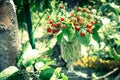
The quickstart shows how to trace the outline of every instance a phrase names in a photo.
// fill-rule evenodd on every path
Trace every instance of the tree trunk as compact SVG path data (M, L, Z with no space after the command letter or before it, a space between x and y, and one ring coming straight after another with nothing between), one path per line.
M20 54L21 45L19 37L18 28L17 19L16 15L15 6L12 0L0 0L0 71L1 71L9 66L14 66L16 63L16 57L19 52Z

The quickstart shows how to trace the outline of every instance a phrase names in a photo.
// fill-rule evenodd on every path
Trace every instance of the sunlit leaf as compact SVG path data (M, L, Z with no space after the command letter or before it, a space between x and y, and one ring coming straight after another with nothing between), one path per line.
M85 36L81 36L80 35L79 40L81 43L82 44L85 46L89 46L91 38L90 34L88 33L86 33Z
M35 64L35 67L38 71L42 69L41 68L45 65L43 62L39 62Z
M51 78L49 79L52 80L57 80L55 79L60 77L61 68L56 68Z
M63 31L63 37L67 42L68 40L68 42L73 40L74 36L75 30L72 29L72 25L70 23L68 26L67 24L67 28Z
M99 0L103 3L105 3L107 1L105 0Z
M23 51L22 60L22 65L24 65L26 67L33 64L38 57L40 57L39 51L35 49L32 49L28 44L28 48L27 46L24 52Z
M19 71L19 69L18 68L14 66L11 66L7 68L0 73L0 80L7 80L7 78L11 76L15 73Z
M61 73L62 80L68 80L68 77L63 73Z
M110 5L112 12L113 10L115 14L118 15L119 15L120 11L120 6L119 6L114 3L110 3L109 5Z

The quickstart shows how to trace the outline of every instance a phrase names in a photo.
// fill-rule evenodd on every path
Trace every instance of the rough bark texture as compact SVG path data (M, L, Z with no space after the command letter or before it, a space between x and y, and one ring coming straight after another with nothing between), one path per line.
M0 3L0 71L1 71L9 66L15 65L16 61L16 56L20 51L20 46L21 48L20 43L20 42L18 34L18 30L17 19L15 9L14 4L12 0L1 0Z

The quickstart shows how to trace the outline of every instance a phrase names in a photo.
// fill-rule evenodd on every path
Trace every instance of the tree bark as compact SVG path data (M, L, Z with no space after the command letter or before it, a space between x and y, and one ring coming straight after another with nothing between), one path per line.
M19 38L19 34L17 20L15 8L15 6L12 0L0 0L0 71L1 71L6 68L10 66L14 66L16 63L16 57L19 52L20 54L21 47L21 43Z

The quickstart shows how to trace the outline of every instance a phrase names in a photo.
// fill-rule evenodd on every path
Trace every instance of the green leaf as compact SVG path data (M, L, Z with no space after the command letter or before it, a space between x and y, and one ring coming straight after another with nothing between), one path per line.
M42 70L40 69L46 65L42 62L38 62L35 64L35 69L36 67L37 71Z
M120 62L120 54L116 52L117 51L113 48L114 49L111 49L109 53L111 57L115 59L115 60L119 60Z
M120 46L120 40L115 40L115 43Z
M94 40L98 42L99 44L101 41L101 39L97 31L101 28L101 24L96 24L94 29L93 30L92 36Z
M113 3L110 3L109 5L112 11L117 15L119 15L120 11L120 7L119 9L120 6L117 5Z
M52 76L55 70L52 68L46 68L48 69L41 70L41 72L39 76L40 79L46 80L50 80L50 79Z
M52 80L56 80L56 78L60 78L61 68L56 68L51 78L49 79Z
M63 73L61 73L62 80L68 80L68 77Z
M19 69L18 68L14 66L11 66L7 68L0 73L0 80L6 80L15 73L19 71Z
M68 35L64 34L63 37L68 43L69 40Z
M101 6L101 12L104 13L108 10L109 5L107 4L105 4Z
M25 51L23 55L23 58L22 65L26 67L30 66L30 65L34 64L37 58L40 57L39 51L34 49L29 49Z
M99 0L103 3L105 3L107 1L105 0Z
M66 41L71 42L73 40L75 32L76 31L72 29L72 24L68 24L67 26L66 24L66 29L63 30L63 37Z
M57 43L60 44L63 38L63 33L59 33L61 34L57 35Z
M56 68L51 78L49 79L52 80L68 80L68 77L63 73L61 73L61 68Z
M93 32L93 36L92 34L93 39L99 43L101 42L101 39L98 33L99 32Z
M7 80L17 80L15 79L20 80L30 80L30 77L25 73L21 71L19 71L15 73L9 77L8 78Z
M28 42L26 42L23 46L21 54L17 57L17 66L20 67L23 60L23 56L25 52L29 49L31 49L30 43Z
M87 32L85 36L79 36L79 40L81 43L82 44L85 46L89 46L91 38L90 34L88 33Z
M52 68L50 66L46 65L45 66L40 69L42 70L46 70L44 69Z
M98 24L95 24L95 28L93 28L93 32L97 32L101 27L102 26L101 22L98 22Z

